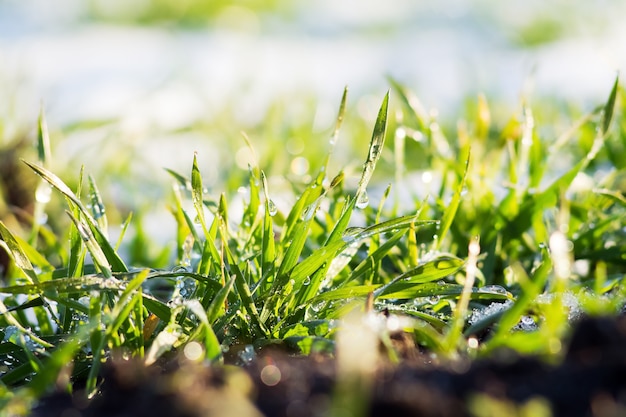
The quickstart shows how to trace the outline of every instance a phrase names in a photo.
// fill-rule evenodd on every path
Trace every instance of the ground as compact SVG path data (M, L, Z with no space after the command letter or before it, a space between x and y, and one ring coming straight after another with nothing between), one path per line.
M399 365L381 364L376 372L365 414L369 416L568 416L618 417L626 415L626 316L616 318L583 318L574 328L565 357L559 364L551 364L534 357L523 357L511 351L501 351L487 359L471 361L437 362L426 352L405 347L404 358ZM336 363L333 358L321 356L305 357L273 351L261 354L247 365L214 367L174 360L147 368L134 361L113 361L104 368L101 393L88 403L78 389L73 396L66 393L53 393L42 400L33 415L38 417L69 416L152 416L226 416L311 417L328 415L333 403L336 377ZM335 410L335 415L352 415Z

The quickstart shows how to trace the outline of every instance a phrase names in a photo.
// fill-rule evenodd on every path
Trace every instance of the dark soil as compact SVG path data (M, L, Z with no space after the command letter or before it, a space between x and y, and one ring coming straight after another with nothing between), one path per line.
M626 318L584 318L575 327L565 359L559 365L549 365L537 358L520 356L511 352L501 352L488 359L450 364L430 364L428 353L406 350L404 360L397 366L381 365L377 372L367 408L367 416L504 416L507 410L526 410L524 416L547 415L538 412L549 410L553 416L586 416L601 417L626 416ZM327 357L299 357L276 352L266 352L244 367L211 367L174 361L165 366L146 368L139 363L124 361L113 362L104 368L101 393L88 403L78 391L74 395L55 393L42 400L33 415L42 417L61 416L136 416L190 416L227 416L312 417L329 415L335 384L335 360Z

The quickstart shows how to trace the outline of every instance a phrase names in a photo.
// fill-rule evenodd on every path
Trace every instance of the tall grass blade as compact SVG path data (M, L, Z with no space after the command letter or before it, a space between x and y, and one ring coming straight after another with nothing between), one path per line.
M363 166L362 174L358 184L358 188L355 197L357 201L356 204L359 207L367 205L368 198L366 189L369 182L375 169L376 164L381 156L383 150L386 134L389 95L388 91L384 98L378 113L369 147L367 158Z
M618 89L619 89L619 76L617 76L614 82L611 92L607 101L603 109L602 118L602 135L606 135L610 127L611 121L613 117Z
M436 243L436 250L440 249L456 215L463 195L470 161L470 154L469 152L465 160L465 167L461 178L454 193L450 202L447 206L442 218L438 232L438 239Z
M107 279L113 277L111 267L102 249L99 245L90 229L87 225L77 218L68 210L67 213L76 227L81 237L92 257L95 264L100 271Z
M79 199L63 181L54 174L44 168L23 160L23 162L67 198L70 203L70 207L75 206L85 218L87 225L93 235L95 240L106 258L111 267L112 271L117 272L129 272L127 267L108 241L105 234L99 227L96 222L83 205ZM77 217L75 213L71 216Z
M14 236L8 229L2 221L0 221L0 236L4 242L0 242L11 255L16 265L25 275L31 283L36 284L40 282L33 266Z

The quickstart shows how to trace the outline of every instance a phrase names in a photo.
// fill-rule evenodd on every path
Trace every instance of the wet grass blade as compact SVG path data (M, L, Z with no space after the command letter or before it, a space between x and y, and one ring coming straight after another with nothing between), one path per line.
M387 92L380 107L369 146L368 152L368 156L364 164L362 174L358 184L358 188L355 197L357 201L356 204L358 208L367 204L368 199L366 189L374 171L377 163L383 150L386 134L389 96L389 92Z
M263 221L262 253L261 266L261 277L267 277L272 273L275 267L276 252L275 245L275 240L272 217L276 212L276 208L269 196L267 181L265 174L261 171L261 175L263 190L265 197L265 211Z
M8 229L2 221L0 221L0 236L4 242L6 249L12 256L16 265L25 275L31 283L36 284L40 282L33 266L14 236Z
M67 213L76 227L82 240L90 253L95 264L105 278L112 278L112 272L111 267L108 262L107 258L99 245L90 229L87 225L77 218L68 210Z
M89 189L89 205L91 208L91 213L93 217L98 225L99 229L107 236L108 223L105 206L102 199L100 192L97 186L95 181L91 175L88 175Z
M112 271L117 272L129 272L127 267L108 241L105 234L99 227L91 215L78 198L64 182L54 174L44 168L28 162L22 161L51 185L65 196L70 203L70 207L75 206L85 218L87 225L94 237L94 238L111 267ZM75 214L72 215L76 218Z
M232 289L236 279L235 275L229 280L227 281L226 285L219 290L213 299L206 313L208 323L212 324L219 318L224 314L224 310L225 302L229 293Z
M104 281L102 276L92 275L75 278L62 278L43 282L35 284L18 285L12 286L0 287L0 293L9 294L23 294L27 295L42 294L46 295L84 293L93 290L123 290L122 284L119 280L111 279Z

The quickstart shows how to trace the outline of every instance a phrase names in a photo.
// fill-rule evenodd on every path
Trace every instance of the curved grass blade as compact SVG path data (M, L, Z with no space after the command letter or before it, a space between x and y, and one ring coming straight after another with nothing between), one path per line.
M186 189L191 189L191 181L186 177L180 174L175 171L168 168L164 168L164 170L168 173L177 181L180 186Z
M252 294L245 278L241 270L237 265L232 253L228 245L224 245L224 249L227 259L229 265L228 266L235 277L235 288L243 306L247 311L251 319L251 323L259 334L269 338L270 334L265 325L262 317L257 310Z
M400 229L408 228L411 223L426 224L432 224L432 221L420 221L416 220L415 216L405 216L391 220L372 226L365 228L350 228L346 229L343 239L335 241L315 251L306 259L295 266L290 277L295 283L294 287L299 288L306 277L310 276L325 263L330 262L340 253L352 245L366 239L379 234Z
M392 77L387 77L389 82L396 93L397 93L402 105L406 110L405 114L411 118L412 125L421 130L427 130L427 126L429 117L426 110L418 98L396 80Z
M232 288L235 282L236 277L231 277L233 278L229 279L225 286L220 289L212 300L206 313L208 323L213 324L220 316L224 314L224 311L223 311L226 299Z
M128 269L122 260L112 247L105 234L99 227L96 222L78 198L66 184L57 176L44 168L28 162L24 160L21 160L27 165L37 174L40 176L67 198L71 208L75 207L86 220L87 225L93 235L95 240L108 261L112 271L117 272L128 272Z
M112 278L112 270L102 249L99 245L89 227L73 215L70 211L66 211L78 230L79 234L91 255L95 264L102 274L107 278Z
M26 328L14 317L12 313L8 311L2 299L0 299L0 315L4 316L4 320L11 325L15 326L21 333L27 335L34 341L38 343L44 347L49 348L54 346L45 341L35 334L30 328Z
M32 284L0 287L0 293L9 294L23 294L27 295L42 294L46 295L80 293L85 293L94 290L107 290L122 291L125 287L122 282L114 278L104 280L102 276L93 275L74 278L63 278Z
M37 297L33 299L16 306L8 308L6 312L6 313L14 311L18 311L27 309L35 307L42 306L45 304L42 298L41 297ZM0 315L1 315L5 313L0 313Z
M29 383L28 388L32 391L35 396L40 396L53 384L62 368L72 361L76 353L80 347L86 344L92 331L96 329L99 323L95 322L90 322L80 327L72 336L53 352L45 362L41 372L37 373L33 378L32 382Z
M40 282L33 266L15 237L4 224L1 220L0 222L0 236L4 242L4 245L8 253L10 253L16 265L25 275L31 283L36 284Z

